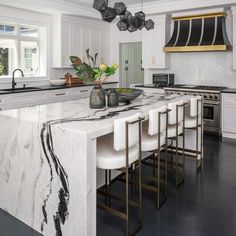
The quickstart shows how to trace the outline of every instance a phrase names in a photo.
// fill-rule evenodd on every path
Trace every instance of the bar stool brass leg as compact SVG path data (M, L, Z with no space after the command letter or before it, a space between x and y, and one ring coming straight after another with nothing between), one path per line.
M183 178L185 178L185 130L183 127L183 147L182 145L183 150L182 154L183 160Z
M166 139L165 152L165 193L167 197L168 191L168 185L167 187L168 181L167 183L168 179L168 148L167 144L168 146L167 141Z
M108 192L108 186L107 173L109 171L105 170L105 184L106 192ZM107 206L108 205L107 198L107 194L105 197L105 205Z
M201 149L200 147L201 153L200 155L201 159L201 169L203 169L203 124L201 121L201 126L200 131L201 129L200 133L201 131Z
M108 181L109 187L109 193L111 193L111 170L108 171L109 175L109 183ZM109 197L109 207L111 207L111 197Z
M129 204L128 206L129 198L129 191L128 187L129 183L128 172L128 167L126 167L126 235L129 236Z
M129 149L128 151L129 143L128 139L129 135L129 130L128 123L126 123L126 166L125 170L126 176L126 186L125 190L126 200L126 235L129 236Z
M156 174L155 171L156 173L155 169L156 169L155 163L156 165L155 160L155 153L153 153L154 158L153 159L153 176L154 178Z
M176 160L175 164L176 170L176 187L178 187L178 167L179 161L178 146L178 136L176 136Z
M173 140L171 138L171 168L173 168Z
M160 150L159 148L157 158L158 162L157 171L157 181L158 185L157 188L158 186L157 197L157 209L160 209L160 190L161 192L160 185Z
M199 142L198 138L199 140L199 129L197 125L196 134L196 174L198 171L198 156L199 144L198 140Z

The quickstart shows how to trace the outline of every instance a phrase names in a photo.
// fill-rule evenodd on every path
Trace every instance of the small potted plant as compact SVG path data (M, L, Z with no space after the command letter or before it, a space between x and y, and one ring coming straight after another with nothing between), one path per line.
M94 85L93 89L91 90L90 99L90 108L98 109L106 106L105 92L102 86L102 85L108 78L110 76L114 74L118 68L118 64L114 64L110 67L103 63L98 66L96 61L97 59L98 54L97 52L93 58L90 54L89 49L87 49L86 52L88 63L82 61L79 57L73 56L69 57L72 63L72 65L76 72L76 75L82 80L87 83L93 83Z

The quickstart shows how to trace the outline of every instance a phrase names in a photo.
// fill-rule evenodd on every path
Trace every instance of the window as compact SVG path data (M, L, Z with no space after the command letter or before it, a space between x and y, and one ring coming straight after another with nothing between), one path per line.
M37 74L39 70L39 61L38 46L38 42L26 41L21 41L21 67L25 74Z
M0 77L5 77L11 75L12 71L16 68L21 68L25 75L32 76L37 76L42 75L45 71L40 70L40 61L43 61L42 58L40 60L40 38L41 40L40 33L43 27L36 27L17 25L0 24Z
M15 26L5 25L1 25L0 23L0 34L11 35L15 35L16 33Z

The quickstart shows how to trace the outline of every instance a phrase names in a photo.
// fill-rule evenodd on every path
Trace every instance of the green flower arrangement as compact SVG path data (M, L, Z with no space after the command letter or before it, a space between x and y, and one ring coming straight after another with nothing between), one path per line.
M90 55L90 49L86 49L86 54L88 63L82 61L79 57L75 56L70 56L70 59L73 67L76 72L76 74L79 78L80 79L86 82L91 83L102 85L108 78L110 76L116 73L117 68L118 70L118 65L116 64L111 65L110 67L103 63L98 66L97 65L97 59L98 53L95 54L94 57Z

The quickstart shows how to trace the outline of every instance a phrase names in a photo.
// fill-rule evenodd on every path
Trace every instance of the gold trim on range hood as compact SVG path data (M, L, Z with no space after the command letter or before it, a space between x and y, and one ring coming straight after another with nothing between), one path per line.
M229 41L226 31L226 27L225 20L226 16L227 16L225 12L219 12L215 13L206 14L187 16L175 17L173 18L174 22L174 28L172 36L170 40L167 44L162 50L168 53L187 52L195 52L218 51L228 51L233 49Z

